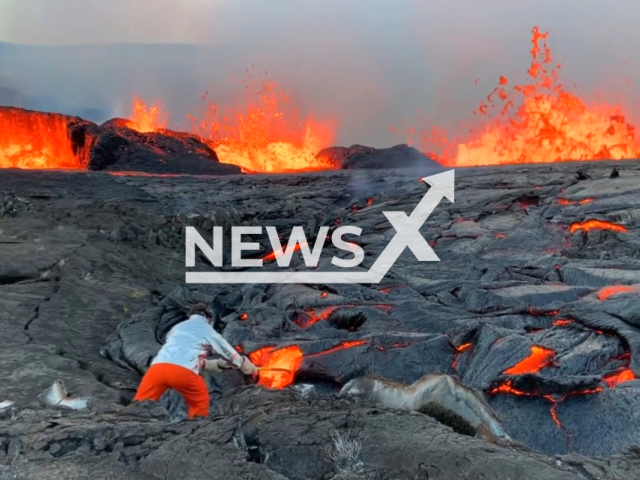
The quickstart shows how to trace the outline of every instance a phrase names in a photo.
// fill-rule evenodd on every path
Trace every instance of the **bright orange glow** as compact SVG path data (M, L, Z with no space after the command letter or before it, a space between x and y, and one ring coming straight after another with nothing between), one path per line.
M569 228L571 233L574 233L579 230L587 231L596 229L609 230L624 233L628 232L628 230L625 226L618 224L606 221L592 219L584 222L580 222L572 223Z
M553 350L538 346L532 346L530 355L526 358L503 372L504 374L511 375L516 375L530 373L535 373L544 368L550 365L551 361L556 354Z
M268 262L276 260L276 256L275 252L272 252L261 258L263 259L261 260ZM301 243L296 243L293 249L294 252L300 250L302 246L303 245L307 245L306 241ZM286 253L288 250L288 246L283 247L283 253Z
M257 367L285 369L285 371L276 370L272 371L266 370L260 371L259 381L258 384L267 388L278 389L282 389L293 383L295 375L302 361L303 354L298 346L294 345L275 350L273 347L264 347L249 354L249 358Z
M11 108L0 108L0 168L43 169L85 169L86 165L74 154L71 143L68 137L68 121L65 117L47 113L34 112Z
M141 133L149 133L166 128L168 119L168 114L162 111L160 106L156 104L148 107L144 101L138 97L134 97L133 109L129 121L128 127Z
M463 352L471 348L472 348L473 344L469 342L470 343L464 343L457 347L453 347L456 352L456 353L453 360L451 368L456 371L458 360L458 355Z
M610 286L604 287L598 291L597 296L599 300L604 301L614 295L624 293L629 293L637 291L637 287L624 285L614 285Z
M469 349L473 346L472 343L464 343L457 347L454 347L456 351L456 352L460 353L465 351Z
M257 87L251 84L247 90L248 94L245 104L222 110L217 105L210 103L200 118L188 117L193 123L193 132L203 138L216 152L221 162L238 165L246 171L257 172L278 172L329 169L339 167L328 159L316 159L317 152L333 144L335 126L334 122L316 122L311 115L305 118L300 113L300 109L288 94L281 89L276 82L265 80Z
M308 328L320 321L328 319L338 308L337 306L333 306L324 308L319 311L313 309L308 311L307 313L310 317L295 323L298 323L301 328Z
M640 158L640 142L634 138L634 127L628 124L620 108L604 105L590 106L576 95L567 91L559 79L560 65L553 58L547 42L548 32L541 32L538 27L534 27L532 33L531 65L528 71L528 83L507 88L510 83L507 78L501 76L497 86L473 113L486 119L482 128L472 133L472 137L462 142L452 141L445 132L436 127L422 132L423 151L443 151L437 158L444 164L457 167L521 163L541 163L573 160L630 159Z
M566 319L558 319L553 321L553 325L562 327L567 326L574 323L576 322L574 320Z
M634 380L637 378L634 373L631 369L627 368L620 372L609 375L603 378L603 381L611 388L615 387L618 384Z
M595 199L592 198L587 198L577 201L571 201L567 199L562 198L558 198L558 203L561 205L582 205L590 203Z
M338 168L337 164L326 158L316 159L317 152L332 145L335 134L335 121L318 122L310 115L305 118L301 116L299 107L292 100L274 81L265 80L258 85L248 85L246 103L223 109L210 102L201 115L187 115L192 124L191 131L214 149L220 162L239 166L243 171L252 173L267 172L307 171ZM140 132L151 132L166 128L168 116L156 105L149 107L140 99L135 98L129 127ZM255 83L250 76L250 82Z

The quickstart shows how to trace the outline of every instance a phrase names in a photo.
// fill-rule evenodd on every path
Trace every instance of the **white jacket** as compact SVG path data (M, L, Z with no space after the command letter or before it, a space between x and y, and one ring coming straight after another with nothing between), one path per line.
M211 352L222 356L238 367L242 366L243 360L241 355L218 333L214 329L202 315L192 315L189 319L174 326L167 335L166 341L151 364L168 363L185 367L197 374L203 369L205 360Z

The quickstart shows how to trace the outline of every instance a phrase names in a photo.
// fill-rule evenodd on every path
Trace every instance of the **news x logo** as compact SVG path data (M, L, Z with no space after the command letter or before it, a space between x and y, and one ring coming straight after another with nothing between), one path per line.
M327 284L336 283L379 283L407 246L419 261L440 261L419 230L443 197L454 203L454 169L446 172L422 178L431 187L408 217L403 211L382 212L397 231L395 235L368 271L349 271L345 269L356 267L364 260L364 252L360 246L344 241L341 237L346 234L360 235L362 230L358 227L344 226L336 229L330 239L336 247L353 253L353 258L345 259L333 257L332 264L346 271L286 271L190 272L186 272L186 283L193 284L218 283L230 283L235 284L258 283L264 284L281 283ZM279 267L288 268L297 243L308 268L316 268L330 227L321 227L312 251L310 250L302 227L294 227L284 253L275 227L265 227ZM208 260L216 267L223 267L223 228L216 225L213 229L213 246L209 244L194 227L186 227L186 267L195 267L195 246L199 247ZM262 259L242 259L242 251L259 250L259 243L242 242L242 235L253 234L262 234L262 226L234 226L231 233L232 267L262 267Z

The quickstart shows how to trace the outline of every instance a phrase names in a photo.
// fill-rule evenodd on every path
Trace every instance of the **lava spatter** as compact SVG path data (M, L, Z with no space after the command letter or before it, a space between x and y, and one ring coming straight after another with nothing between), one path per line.
M200 116L188 116L192 123L192 132L200 136L214 148L221 162L238 165L246 171L255 172L279 172L336 168L337 165L328 160L315 157L319 151L331 145L334 137L334 121L321 122L314 120L311 115L305 117L300 113L300 109L291 96L272 80L264 80L260 82L249 76L245 102L229 108L223 108L211 102Z
M168 114L162 110L161 106L157 104L149 106L141 99L137 97L134 97L133 106L128 125L130 129L143 133L150 133L167 128Z
M2 108L0 112L0 168L41 169L85 169L86 165L74 153L71 141L68 136L68 119L60 115L40 112L29 111L16 108Z
M478 117L487 119L465 140L454 140L441 129L434 127L421 131L422 151L427 152L440 152L436 157L445 165L458 167L522 163L543 163L575 160L634 159L640 157L640 142L634 136L634 126L627 123L621 108L604 104L592 105L575 94L568 91L560 80L561 65L553 59L551 50L547 42L549 33L540 31L539 27L533 27L531 41L531 63L527 73L528 83L513 85L505 76L500 76L496 87L473 113Z

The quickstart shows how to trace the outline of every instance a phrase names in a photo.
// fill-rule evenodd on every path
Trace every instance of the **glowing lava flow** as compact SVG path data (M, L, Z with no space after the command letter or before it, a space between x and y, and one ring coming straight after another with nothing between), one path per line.
M153 105L148 107L142 99L135 97L132 112L129 121L128 127L141 133L150 133L167 128L168 114L162 111L160 105Z
M602 230L609 230L617 232L625 233L629 231L625 226L607 221L592 219L584 222L576 222L571 224L569 228L570 232L573 233L580 230L586 231L599 229Z
M275 389L281 389L293 383L295 375L302 361L303 354L298 346L293 345L276 350L274 347L264 347L249 354L249 358L257 367L266 368L260 374L258 384L265 387ZM269 368L283 369L284 371L278 370L268 371Z
M603 377L603 381L611 388L612 388L621 383L631 381L637 379L634 373L631 369L627 368L619 372L608 375Z
M553 350L538 346L532 346L530 355L515 365L504 371L503 373L509 375L516 375L528 373L535 373L544 368L550 365L555 353Z
M87 168L75 154L68 136L68 123L69 119L55 114L28 111L15 108L0 109L0 168L43 169L82 169Z
M264 368L260 372L258 385L268 388L275 389L282 389L292 384L303 359L303 354L300 348L296 345L293 345L277 349L271 346L264 347L250 353L249 358L258 368ZM353 341L345 341L327 350L305 356L307 357L315 357L332 353L346 349L365 345L369 342L365 340L355 340ZM243 350L239 347L236 347L237 350Z
M599 300L603 301L607 300L611 296L623 293L631 293L637 291L637 287L624 285L613 285L611 286L604 287L598 291L597 296Z
M529 83L508 88L509 80L501 76L497 86L473 114L484 116L491 111L497 115L489 119L481 131L472 134L474 138L463 143L451 142L439 128L422 132L423 150L427 152L445 149L438 159L447 165L459 167L519 163L538 163L574 160L633 159L640 157L640 143L634 137L634 127L628 124L620 109L605 105L589 107L577 96L566 91L559 79L560 64L554 61L547 43L548 32L542 32L535 26L532 32L531 66L528 71Z
M595 199L592 198L587 198L577 201L571 201L567 199L562 198L558 198L558 203L561 205L582 205L590 203Z

